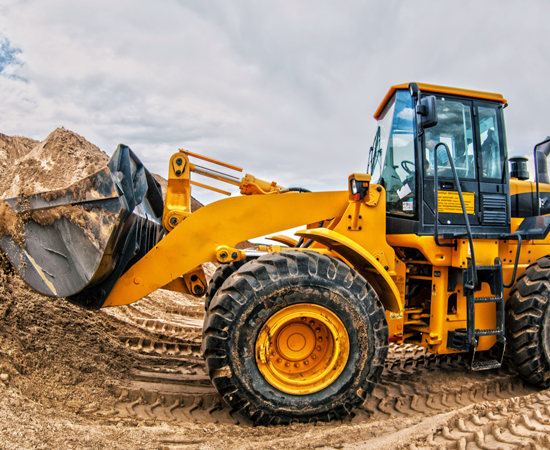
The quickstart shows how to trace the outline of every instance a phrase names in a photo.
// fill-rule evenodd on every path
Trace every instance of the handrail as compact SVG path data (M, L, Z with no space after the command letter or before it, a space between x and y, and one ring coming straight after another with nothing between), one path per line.
M459 179L456 170L449 148L444 142L439 142L434 149L434 179L435 201L435 231L434 235L435 241L438 246L454 246L451 244L443 244L439 243L438 234L438 222L439 218L438 203L438 174L437 149L440 145L444 145L456 185L467 230L469 243L470 247L473 273L472 284L464 285L465 288L474 289L477 284L477 278L476 263L473 240L473 237L467 212L464 201Z

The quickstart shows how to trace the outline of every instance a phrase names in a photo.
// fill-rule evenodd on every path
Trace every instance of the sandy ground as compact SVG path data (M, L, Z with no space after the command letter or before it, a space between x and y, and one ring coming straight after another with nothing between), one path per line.
M483 375L469 374L458 364L429 359L412 348L410 354L394 352L392 362L378 392L353 419L325 424L295 424L284 427L257 427L212 420L200 421L190 414L188 420L163 420L140 406L136 415L127 405L131 400L116 399L112 386L134 379L136 367L156 360L142 349L129 347L127 337L163 343L164 350L168 345L194 347L200 343L200 324L202 320L202 300L165 291L158 291L133 305L94 312L83 310L62 299L45 298L28 288L0 252L0 449L289 449L490 448L550 448L546 437L550 432L550 403L546 393L538 393L522 386L510 371ZM83 138L67 130L57 128L44 142L0 135L0 198L19 194L24 179L25 192L63 187L103 166L108 156ZM114 410L125 407L126 415Z

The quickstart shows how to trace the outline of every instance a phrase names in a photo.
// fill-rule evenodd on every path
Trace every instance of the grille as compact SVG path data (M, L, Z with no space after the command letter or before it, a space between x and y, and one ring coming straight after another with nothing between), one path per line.
M503 226L507 225L506 204L506 195L482 195L483 225L488 225Z

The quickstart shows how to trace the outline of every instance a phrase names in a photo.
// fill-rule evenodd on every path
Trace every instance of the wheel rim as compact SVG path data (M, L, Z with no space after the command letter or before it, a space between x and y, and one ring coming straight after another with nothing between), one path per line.
M296 395L304 395L320 391L333 383L343 371L349 356L349 339L347 331L341 320L330 310L321 306L307 303L289 306L279 311L268 319L259 334L255 346L258 369L269 384L283 392Z

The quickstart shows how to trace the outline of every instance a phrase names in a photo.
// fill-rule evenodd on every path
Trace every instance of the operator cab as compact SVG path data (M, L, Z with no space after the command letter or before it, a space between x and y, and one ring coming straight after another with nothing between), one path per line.
M459 180L472 231L477 238L489 238L510 232L510 214L508 193L506 157L507 153L502 110L506 103L501 95L418 83L419 92L409 90L409 84L403 84L391 88L375 114L378 126L373 145L370 150L367 170L372 176L372 182L380 184L386 189L387 234L404 234L433 235L435 214L434 169L434 149L438 143L446 143ZM438 233L449 238L464 234L465 221L448 155L443 145L438 145L437 150L437 183L439 216ZM421 115L426 99L430 99L436 111L435 123L423 121Z

